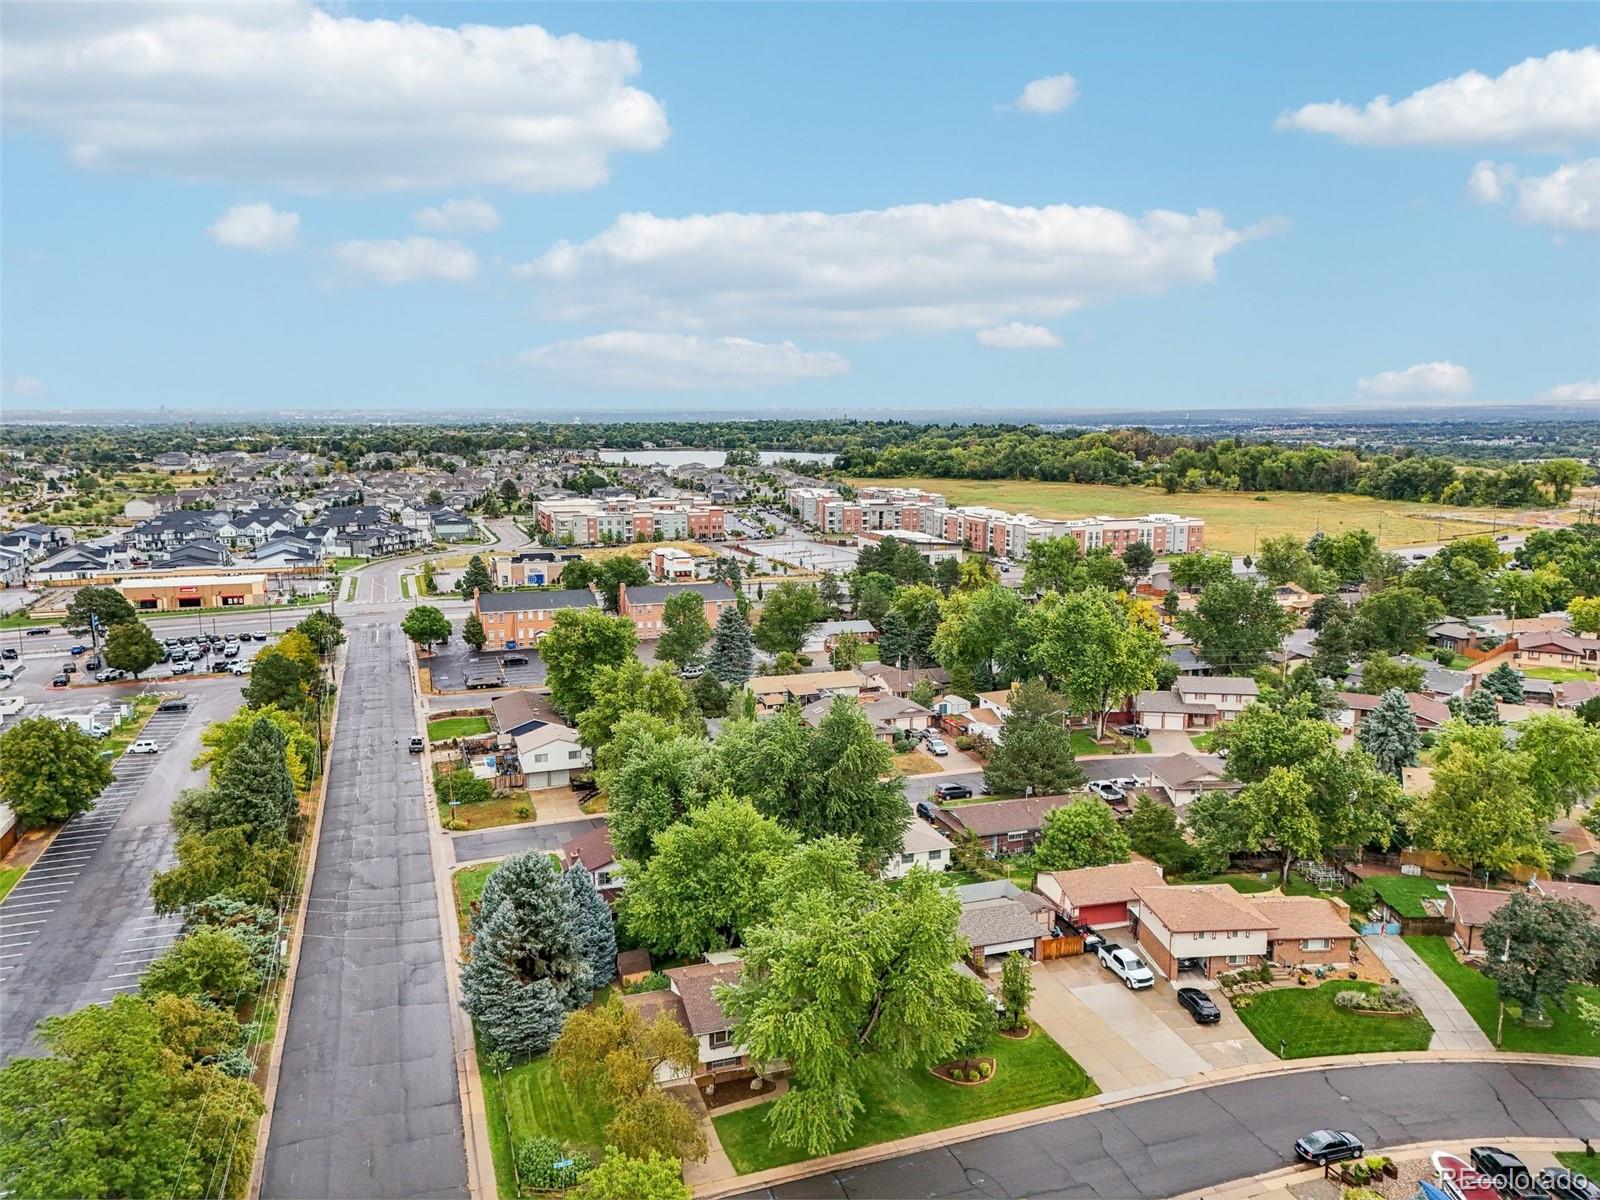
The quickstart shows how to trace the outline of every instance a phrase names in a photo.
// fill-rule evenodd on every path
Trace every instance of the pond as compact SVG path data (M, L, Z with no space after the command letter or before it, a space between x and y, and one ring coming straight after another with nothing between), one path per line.
M717 449L673 449L602 449L598 451L601 461L609 463L628 463L638 466L645 465L675 467L696 463L712 467L723 466L727 452ZM832 453L796 451L775 451L763 450L758 453L763 464L786 460L831 464L836 456Z

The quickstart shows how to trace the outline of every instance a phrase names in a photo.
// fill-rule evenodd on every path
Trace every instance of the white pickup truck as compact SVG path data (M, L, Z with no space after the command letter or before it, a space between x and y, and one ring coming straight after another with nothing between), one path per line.
M1101 964L1120 978L1129 989L1137 990L1154 987L1154 977L1149 967L1132 951L1113 943L1107 942L1099 947L1097 953Z

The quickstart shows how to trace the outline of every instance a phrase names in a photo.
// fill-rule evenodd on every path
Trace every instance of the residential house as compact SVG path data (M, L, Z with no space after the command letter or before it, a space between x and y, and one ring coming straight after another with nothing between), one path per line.
M1083 926L1097 929L1124 926L1130 923L1130 906L1137 904L1137 888L1161 886L1164 882L1161 866L1144 859L1135 859L1129 862L1068 871L1042 872L1035 877L1034 890L1049 901L1063 918Z
M937 690L942 691L949 685L949 673L940 668L901 668L876 662L862 664L860 669L866 680L868 687L898 696L907 696L923 680L931 681Z
M1215 707L1221 721L1231 720L1258 697L1259 689L1253 678L1240 676L1206 676L1177 679L1171 690L1187 703Z
M954 848L953 844L933 826L921 820L914 819L905 830L900 854L890 859L881 872L886 879L901 878L917 867L941 873L949 868Z
M497 745L507 749L514 748L517 736L541 725L560 722L560 718L545 694L522 690L499 694L490 703L490 724L496 735Z
M136 521L143 521L177 508L180 502L176 494L169 493L135 497L125 502L122 512L124 517Z
M322 544L299 537L289 536L279 536L257 545L250 555L252 563L259 566L274 568L314 567L322 564L324 556Z
M485 649L494 651L535 646L553 626L556 614L565 609L598 608L600 603L595 593L588 589L568 589L553 591L518 591L474 593L474 609L485 631Z
M1151 786L1162 791L1174 808L1181 810L1208 791L1237 791L1243 787L1242 783L1227 777L1225 760L1213 755L1178 754L1153 759L1147 766Z
M751 677L747 685L756 697L761 712L768 713L776 711L791 703L806 705L822 699L842 695L856 697L863 691L864 679L857 669L841 671L806 672L794 674Z
M569 870L578 865L587 874L601 896L609 901L626 885L611 843L608 825L602 825L574 838L561 847L563 867Z
M186 453L179 451L170 451L157 454L151 461L153 466L158 469L173 473L185 472L191 469L190 456Z
M1207 730L1215 727L1221 719L1218 710L1213 704L1188 701L1175 691L1146 690L1138 692L1133 698L1130 705L1135 721L1152 730L1171 730L1178 731Z
M802 653L814 656L823 656L831 652L840 637L846 634L852 634L864 643L875 643L878 639L878 631L869 620L834 620L822 622L812 628L801 648Z
M959 886L954 890L962 905L957 932L971 947L973 964L986 970L997 969L1006 955L1017 953L1030 960L1038 960L1040 941L1052 935L1055 912L1045 897L1019 889L1007 879Z
M1456 653L1479 650L1483 632L1471 625L1460 620L1447 620L1435 623L1428 627L1426 638L1430 645Z
M677 1011L672 1013L696 1040L699 1047L699 1061L697 1073L751 1067L745 1048L734 1041L733 1023L716 998L715 991L718 986L737 986L742 976L743 963L731 956L716 955L726 961L711 961L670 969L665 972L669 981L669 994L677 998Z
M230 551L218 541L207 539L196 539L153 556L153 563L164 569L198 569L229 565L233 561Z
M653 640L660 637L665 628L664 613L667 601L675 595L690 592L698 594L702 598L705 620L714 628L723 612L737 607L737 598L731 587L722 581L670 585L646 585L629 589L626 585L619 587L618 612L632 621L641 640Z
M1547 667L1594 670L1600 663L1600 638L1584 637L1562 632L1518 633L1515 639L1516 648L1511 656L1515 666L1522 670Z
M1247 904L1237 891L1224 885L1151 886L1138 886L1134 929L1137 945L1154 972L1172 981L1183 970L1194 971L1208 978L1263 962L1269 954L1269 936L1275 923Z
M60 550L73 545L75 536L71 527L58 527L33 523L19 526L11 530L0 533L0 549L15 551L22 554L31 562L37 562Z
M1453 922L1453 940L1464 955L1479 956L1497 951L1498 947L1485 945L1482 936L1483 928L1515 892L1449 884L1445 888L1444 915ZM1525 890L1535 898L1546 897L1576 900L1587 905L1593 914L1592 920L1600 926L1600 885L1536 879Z
M1277 891L1244 896L1247 906L1255 910L1273 926L1268 935L1270 961L1281 966L1343 969L1352 962L1357 935L1350 923L1349 907L1339 900L1317 896L1287 896Z
M1044 818L1049 812L1070 802L1075 797L1067 795L1051 795L974 803L935 809L933 822L945 835L958 843L970 835L991 855L1004 856L1029 851L1037 843Z
M525 786L530 792L571 786L574 776L587 771L593 765L590 751L579 743L576 730L559 722L541 723L534 726L525 726L512 738L516 754L516 771L525 777Z
M1357 730L1366 717L1380 703L1381 697L1362 693L1337 692L1342 708L1335 716L1335 722L1348 733ZM1415 718L1419 731L1429 731L1449 720L1451 715L1448 706L1428 696L1409 691L1404 696Z

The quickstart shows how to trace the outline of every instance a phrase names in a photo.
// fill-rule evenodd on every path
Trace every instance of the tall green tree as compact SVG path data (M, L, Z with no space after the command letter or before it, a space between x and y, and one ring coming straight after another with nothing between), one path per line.
M0 1073L0 1189L10 1196L55 1197L223 1196L230 1200L246 1195L262 1098L251 1081L226 1076L212 1061L237 1046L241 1032L232 1017L187 997L164 995L153 997L115 996L108 1005L92 1005L68 1015L46 1018L37 1035L46 1057L16 1057Z
M673 594L666 602L663 612L664 631L656 646L656 657L660 660L676 664L681 667L696 661L713 634L704 612L704 600L697 591L685 591Z
M1482 678L1481 685L1483 690L1502 702L1521 704L1525 699L1521 676L1506 662L1502 662Z
M1084 796L1046 813L1034 854L1035 862L1039 869L1048 871L1071 870L1128 861L1131 846L1120 824L1105 803L1096 798Z
M1397 779L1403 778L1403 768L1418 765L1421 746L1421 738L1416 719L1404 694L1400 689L1394 688L1383 693L1377 705L1366 717L1356 734L1357 743L1372 756L1379 768Z
M1579 804L1592 799L1600 789L1600 729L1566 713L1550 712L1530 717L1518 724L1516 746L1526 765L1525 779L1533 794L1537 815L1548 821L1569 813Z
M577 906L552 856L538 850L509 857L491 874L469 923L470 956L461 974L463 1004L494 1047L518 1057L544 1052L555 1042L567 1013L586 1004L593 993L594 977L585 949Z
M427 605L419 605L409 610L401 622L401 629L412 642L430 652L434 646L448 641L453 631L450 621L438 608Z
M1482 969L1485 975L1496 983L1501 999L1519 1006L1523 1020L1536 1021L1544 1018L1549 1007L1566 1008L1570 986L1593 979L1600 968L1600 931L1591 908L1580 901L1554 897L1536 898L1518 891L1487 921L1480 934L1487 952Z
M194 996L229 1008L255 994L262 982L252 954L243 941L224 928L206 927L190 931L150 963L139 980L141 993L148 996L164 993L180 996Z
M1536 800L1520 755L1504 746L1499 729L1471 730L1447 726L1434 762L1431 791L1412 800L1406 814L1406 827L1417 844L1446 854L1469 873L1507 871L1520 864L1545 865L1544 824L1538 817Z
M86 586L77 591L67 609L67 627L73 631L86 632L97 625L102 637L114 626L137 621L136 611L131 603L116 589L108 587Z
M617 553L600 564L596 574L595 584L600 591L608 609L613 613L619 610L621 589L645 586L650 582L649 571L641 560L622 553Z
M309 786L316 752L315 736L297 715L272 707L260 709L245 709L223 720L213 722L201 731L200 739L202 748L190 765L196 770L227 760L251 733L258 721L267 720L276 725L284 737L284 758L295 791L303 791Z
M155 874L151 886L152 901L158 913L168 914L216 896L258 904L275 903L294 878L295 850L284 842L265 839L252 840L249 826L231 826L180 836L176 848L177 865Z
M776 881L781 904L769 922L749 933L740 985L720 990L719 999L734 1023L733 1040L747 1047L754 1062L788 1061L792 1071L790 1088L767 1107L772 1139L814 1156L834 1150L850 1136L864 1107L863 1089L874 1070L926 1067L948 1058L964 1040L988 998L974 979L951 969L966 953L957 931L961 904L927 872L914 871L893 888L856 870L857 847L827 837L800 849Z
M1159 633L1132 619L1127 609L1112 593L1099 587L1041 601L1029 619L1035 641L1033 652L1036 663L1054 679L1073 713L1095 717L1097 735L1103 737L1107 715L1134 693L1155 686L1157 665L1166 657Z
M571 1200L639 1200L644 1197L654 1200L691 1200L691 1190L682 1180L680 1159L653 1153L640 1157L633 1157L617 1152L611 1152L580 1180L579 1184L567 1193Z
M475 651L481 652L487 640L487 634L481 619L476 613L469 613L463 622L462 637L463 641Z
M755 645L770 653L785 651L798 653L812 627L824 619L827 614L814 588L793 582L783 582L772 589L765 595L760 619L754 634Z
M1140 795L1123 825L1132 851L1159 864L1167 875L1175 876L1187 873L1193 861L1194 851L1184 837L1175 809L1147 795Z
M1130 579L1136 581L1149 574L1155 562L1155 555L1151 546L1145 541L1137 541L1127 545L1124 549L1122 555L1123 564Z
M112 626L105 636L104 658L108 666L125 671L137 678L161 658L162 648L144 623L135 621Z
M258 716L240 742L212 765L213 790L219 798L219 820L216 825L249 825L253 840L275 840L287 838L297 813L296 791L287 756L288 742L282 729L271 716Z
M306 637L319 657L326 660L339 645L345 641L343 618L318 608L295 625L294 629Z
M1000 744L990 755L983 772L987 790L995 795L1060 794L1082 785L1085 776L1076 763L1070 731L1066 727L1066 705L1039 680L1017 684L1010 693L1008 711L1002 727Z
M1209 663L1230 674L1248 674L1266 663L1293 626L1293 617L1277 603L1270 587L1232 577L1209 584L1202 593L1193 611L1179 613L1177 625L1193 642L1197 653Z
M854 613L858 617L869 621L881 629L883 620L891 605L897 585L892 576L879 572L864 572L859 570L851 576L851 593Z
M1257 848L1274 850L1282 857L1281 883L1286 886L1293 861L1315 857L1322 850L1321 829L1312 807L1312 786L1298 767L1275 767L1260 781L1247 785L1237 796L1235 803L1240 810L1250 843Z
M591 609L562 609L555 614L550 631L540 643L539 652L547 667L546 680L553 703L571 719L576 719L593 702L595 681L600 667L616 667L634 657L638 639L632 621Z
M898 668L905 669L912 664L915 646L911 629L904 615L897 610L890 609L882 619L878 648L881 661Z
M703 729L697 707L684 684L667 664L659 664L648 669L637 658L631 656L617 665L603 664L595 669L591 684L592 700L576 719L579 741L593 752L610 741L617 723L630 712L646 712L689 733L697 734Z
M495 582L481 556L474 553L471 557L458 585L458 591L464 599L470 600L478 593L488 594L494 591L496 587Z
M114 774L109 763L100 756L97 742L74 725L65 725L51 718L24 718L0 735L0 797L11 807L23 829L63 822L94 807L96 797L111 783Z
M1005 1026L1012 1031L1026 1026L1028 1013L1034 991L1032 974L1033 962L1014 952L1007 955L1002 966L1000 994L1005 1007Z
M597 756L597 780L608 798L610 830L613 846L619 857L645 863L653 854L656 837L713 794L717 777L710 744L703 739L672 731L663 721L647 714L633 713L619 721L613 741Z
M707 672L728 687L742 687L753 674L753 654L750 630L743 615L735 608L724 609L718 619L707 662Z
M1381 695L1394 689L1404 693L1421 691L1425 682L1424 668L1419 664L1398 662L1384 654L1375 654L1363 661L1358 691L1371 695Z
M591 876L581 863L574 863L565 873L563 879L575 907L578 932L585 959L590 963L595 988L602 988L616 977L617 945L614 916L610 907L600 895Z
M1082 555L1077 540L1069 535L1042 539L1029 546L1024 568L1022 590L1031 593L1054 592L1063 593L1075 590L1082 583Z
M773 904L772 881L797 840L793 833L758 812L749 801L722 794L656 835L655 853L646 864L627 863L627 883L620 900L621 917L630 934L662 957L693 957L739 945L749 931L768 917Z
M1390 587L1365 599L1356 607L1352 640L1359 651L1370 653L1403 654L1415 652L1424 643L1429 626L1444 617L1444 607L1437 599L1411 586Z
M986 664L1000 678L1019 679L1031 675L1030 655L1032 638L1025 620L1029 608L1015 590L996 584L973 591L956 592L944 604L931 648L932 656L947 670L975 670ZM905 646L909 655L909 633L907 629Z

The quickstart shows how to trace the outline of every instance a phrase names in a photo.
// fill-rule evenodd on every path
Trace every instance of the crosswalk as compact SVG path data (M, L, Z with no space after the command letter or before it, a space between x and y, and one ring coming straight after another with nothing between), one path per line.
M0 904L0 985L26 969L30 948L50 933L49 925L58 907L71 895L81 876L92 869L105 841L156 765L155 756L124 755L115 766L113 782L99 795L94 809L71 818L19 883ZM181 927L181 918L156 916L151 909L136 925L141 937L131 938L118 966L130 970L154 957L175 939ZM168 747L189 716L188 712L156 712L141 735ZM106 991L119 991L138 980L107 980L114 985ZM146 958L141 956L152 947L159 947Z

